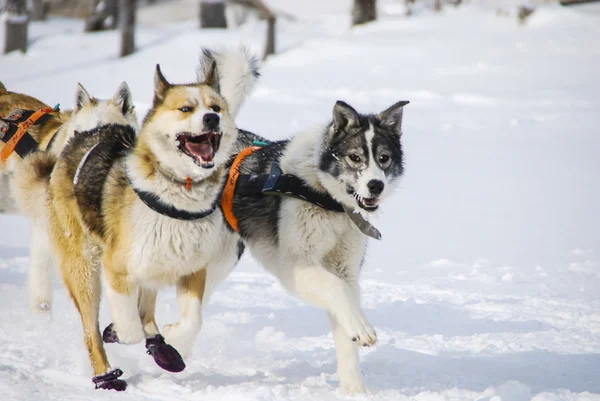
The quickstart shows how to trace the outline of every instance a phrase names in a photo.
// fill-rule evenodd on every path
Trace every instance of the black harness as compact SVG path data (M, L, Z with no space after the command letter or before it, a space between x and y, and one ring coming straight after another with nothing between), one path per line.
M235 191L236 194L243 195L276 195L293 197L316 205L327 210L339 212L344 212L342 205L331 197L328 193L318 192L307 185L303 180L292 174L283 174L281 169L277 163L273 163L269 174L241 174L238 179Z
M168 217L180 220L197 220L208 216L214 212L216 208L216 200L212 205L210 209L198 212L190 212L176 208L172 205L168 205L162 202L157 195L137 188L132 184L131 185L133 189L139 198L145 204L151 209L160 214Z
M0 117L0 140L6 143L13 137L19 128L19 124L24 122L35 113L35 110L29 110L15 109L7 117ZM21 158L25 158L29 154L39 149L39 144L27 131L16 145L14 150ZM52 116L51 114L45 114L32 124L35 125L43 124L49 120Z

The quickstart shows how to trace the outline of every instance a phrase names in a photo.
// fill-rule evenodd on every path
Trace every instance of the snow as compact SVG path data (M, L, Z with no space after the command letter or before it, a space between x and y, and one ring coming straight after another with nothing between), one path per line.
M371 394L349 397L356 400L481 401L545 401L600 400L600 153L600 52L600 16L551 4L538 8L524 27L480 4L446 9L441 16L423 10L408 18L386 12L378 23L350 30L344 1L316 18L279 24L279 54L264 63L260 84L239 113L238 125L272 139L283 138L328 120L336 100L345 100L361 111L379 112L399 100L411 100L404 113L405 176L396 194L382 204L380 215L372 222L383 234L383 241L371 240L361 283L366 314L379 333L379 346L361 351L361 367ZM52 318L35 316L27 306L26 279L29 245L27 221L23 217L0 215L0 392L2 400L334 400L347 398L337 390L334 343L325 313L288 295L277 282L247 255L218 290L206 310L204 325L185 371L176 375L159 370L142 346L106 345L112 364L123 369L130 388L123 394L93 390L78 314L58 278L55 282ZM95 96L109 98L124 79L132 90L140 118L151 102L153 69L158 62L167 78L181 83L193 79L200 46L245 43L260 53L265 25L254 20L233 31L196 30L196 21L140 25L136 55L117 59L118 33L81 34L83 22L54 18L45 23L32 22L28 54L13 53L0 58L0 77L8 89L28 93L49 103L72 107L78 80ZM175 321L179 314L173 289L160 293L157 315L161 325ZM107 305L103 302L100 319L103 328L110 320ZM299 2L286 1L281 8L292 13ZM304 7L299 14L311 15Z

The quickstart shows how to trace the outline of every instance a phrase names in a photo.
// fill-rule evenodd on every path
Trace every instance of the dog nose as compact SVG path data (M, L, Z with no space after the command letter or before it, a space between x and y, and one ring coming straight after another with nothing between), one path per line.
M212 130L214 129L218 126L220 119L218 115L214 113L206 113L203 117L203 122L206 130Z
M376 196L380 195L383 191L385 185L383 181L379 180L370 180L367 184L367 186L371 194Z

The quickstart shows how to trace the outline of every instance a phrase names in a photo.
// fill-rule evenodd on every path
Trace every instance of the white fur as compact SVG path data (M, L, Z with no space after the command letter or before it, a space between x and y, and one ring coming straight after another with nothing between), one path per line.
M292 198L282 198L279 227L282 232L277 245L248 241L250 251L267 269L278 277L286 288L307 302L326 309L330 316L338 358L338 373L341 386L346 393L363 392L365 386L359 370L358 345L374 345L377 340L375 331L366 318L360 306L360 289L358 283L360 268L366 245L366 238L344 213L332 214L314 205ZM317 188L326 187L327 191L342 191L336 186L333 190L318 172L318 161L322 138L317 130L293 138L282 158L281 166L284 173L295 174Z
M388 181L384 172L375 159L375 155L373 153L373 149L372 144L375 133L372 124L369 124L369 129L364 133L367 141L368 157L368 164L365 169L361 173L354 188L358 195L363 198L369 198L373 197L367 185L372 180L378 180L383 182L387 187ZM384 187L384 193L385 191L385 185Z
M125 344L135 344L140 342L145 337L143 328L138 313L138 287L132 286L131 292L127 295L118 293L114 291L111 285L107 283L104 287L105 288L110 307L113 324L113 328L118 334L119 342Z
M240 47L236 49L229 49L221 51L211 51L210 53L217 63L217 69L219 74L220 90L221 94L228 104L230 115L235 118L246 97L252 90L258 78L254 73L258 67L258 62L255 56L248 51L245 47ZM205 70L201 68L198 72L199 81L204 81ZM206 68L211 60L203 56L200 63Z
M51 151L58 155L62 152L62 150L69 140L74 136L75 132L84 132L106 124L110 124L131 125L137 132L138 126L137 116L133 108L128 109L124 115L122 111L123 101L132 104L131 94L126 83L122 82L111 100L97 100L97 104L93 105L90 97L82 86L78 84L76 96L76 107L74 113L65 126L60 128L67 133L57 137L52 147ZM77 102L81 97L83 101L80 105Z
M41 224L32 224L31 229L31 241L30 245L31 249L28 279L30 300L32 308L36 311L45 312L51 310L52 298L52 264L53 264L49 238L48 237L47 228Z

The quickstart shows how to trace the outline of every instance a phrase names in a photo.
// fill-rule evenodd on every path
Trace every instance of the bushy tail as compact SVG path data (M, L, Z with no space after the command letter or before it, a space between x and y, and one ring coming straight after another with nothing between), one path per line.
M8 92L3 83L1 81L0 83L0 96L5 95L9 94L8 93Z
M257 57L249 52L244 46L237 49L229 49L220 51L204 48L200 58L200 65L198 69L198 80L202 82L211 68L214 62L216 62L219 79L220 90L221 94L227 102L231 116L235 118L246 97L251 91L260 75L259 70L259 62Z

